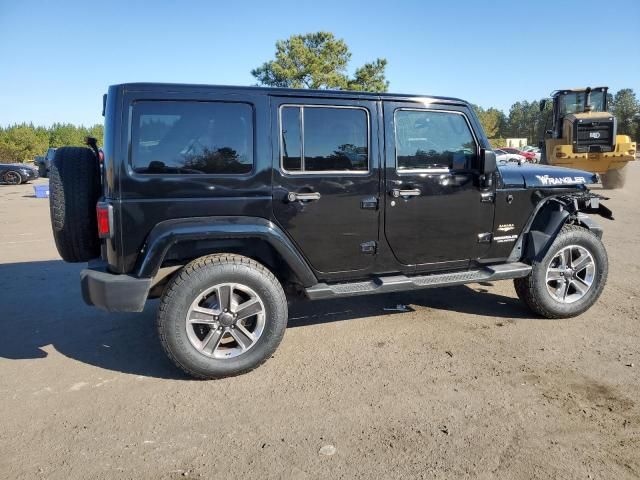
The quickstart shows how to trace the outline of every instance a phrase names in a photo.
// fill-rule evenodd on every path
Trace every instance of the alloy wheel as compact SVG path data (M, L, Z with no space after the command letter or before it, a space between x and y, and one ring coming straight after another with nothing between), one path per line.
M562 303L570 304L582 299L589 291L592 287L595 278L596 270L596 265L593 256L586 248L576 245L571 245L561 249L554 255L549 264L546 274L546 285L548 291L554 299Z
M225 283L213 286L206 290L195 299L189 308L186 318L186 327L188 339L193 347L202 354L208 357L220 359L226 359L236 357L245 353L255 345L264 331L266 314L264 304L258 294L248 286L236 283Z
M12 171L8 171L4 176L4 181L9 184L12 185L17 185L21 183L21 176L17 173Z

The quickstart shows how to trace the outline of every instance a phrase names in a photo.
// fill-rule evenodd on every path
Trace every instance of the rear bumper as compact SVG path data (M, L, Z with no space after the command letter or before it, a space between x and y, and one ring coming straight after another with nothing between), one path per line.
M82 270L80 274L82 294L85 303L111 312L138 312L142 311L146 302L152 281L150 278L139 278L122 274L115 274L108 272L104 262L90 262L87 268Z

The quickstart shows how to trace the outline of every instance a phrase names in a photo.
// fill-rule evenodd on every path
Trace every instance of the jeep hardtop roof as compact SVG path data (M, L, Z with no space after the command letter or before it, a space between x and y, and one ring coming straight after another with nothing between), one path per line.
M367 100L401 100L421 101L433 103L462 105L470 107L469 103L459 98L438 96L410 94L381 93L341 90L325 90L246 86L213 85L199 84L148 83L141 83L128 83L112 85L112 88L118 88L126 92L138 92L161 91L178 93L185 92L209 92L213 91L240 92L250 93L252 92L275 96L316 97L325 97Z

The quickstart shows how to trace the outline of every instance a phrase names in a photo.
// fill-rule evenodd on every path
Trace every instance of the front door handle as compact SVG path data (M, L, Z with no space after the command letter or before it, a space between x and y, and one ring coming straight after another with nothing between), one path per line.
M420 196L422 192L418 189L409 189L405 190L397 189L392 189L390 193L391 193L392 197L396 198L403 197L409 197Z
M312 201L321 199L321 194L317 192L302 193L290 192L286 195L289 202L301 201Z

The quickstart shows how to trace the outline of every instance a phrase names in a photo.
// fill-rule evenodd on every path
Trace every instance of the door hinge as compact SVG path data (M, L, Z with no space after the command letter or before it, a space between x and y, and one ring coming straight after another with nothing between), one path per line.
M488 232L486 233L481 233L477 235L478 241L478 243L490 243L492 239L492 233Z
M360 249L361 253L371 255L376 253L377 249L377 242L375 241L368 241L360 244Z
M368 197L361 200L361 209L367 209L376 210L378 207L378 199L375 197Z

